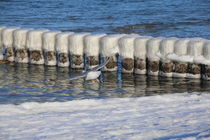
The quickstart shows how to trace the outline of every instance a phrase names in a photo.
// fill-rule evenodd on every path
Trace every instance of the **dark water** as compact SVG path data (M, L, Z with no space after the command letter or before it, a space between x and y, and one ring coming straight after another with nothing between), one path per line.
M169 37L167 36L184 37L201 37L210 39L210 1L206 0L129 0L43 0L0 0L0 26L18 26L22 28L45 28L53 30L99 33L137 33L143 35L160 36ZM197 80L175 79L169 79L153 77L149 77L136 75L120 75L116 73L106 73L101 77L100 82L88 82L81 80L71 81L59 81L53 82L46 81L46 79L67 77L76 72L72 72L67 69L51 67L8 64L10 65L0 65L0 103L18 103L30 101L36 101L40 102L51 101L63 101L88 98L130 97L147 96L157 94L162 94L180 92L199 92L210 91L210 83Z
M72 81L64 80L66 81L49 81L49 79L56 79L65 78L75 74L82 73L79 71L72 71L67 68L63 68L49 67L40 65L14 64L8 64L6 65L0 65L0 104L14 103L17 104L24 102L43 102L64 101L84 99L97 98L112 98L119 97L117 98L129 97L152 96L150 95L160 94L190 92L201 92L210 91L210 82L206 81L194 80L192 79L172 78L148 77L144 75L121 74L114 72L110 73L103 73L98 81L85 81L84 79L80 79Z

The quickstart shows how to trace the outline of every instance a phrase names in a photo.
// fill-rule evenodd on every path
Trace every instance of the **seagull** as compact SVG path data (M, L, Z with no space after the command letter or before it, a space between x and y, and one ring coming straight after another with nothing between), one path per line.
M81 78L85 78L85 80L92 80L96 79L101 75L101 71L100 71L110 60L110 58L108 58L104 63L97 66L82 73L78 75L74 75L74 76L68 78L58 79L56 80L66 80L70 81L75 80ZM50 81L55 81L51 79Z

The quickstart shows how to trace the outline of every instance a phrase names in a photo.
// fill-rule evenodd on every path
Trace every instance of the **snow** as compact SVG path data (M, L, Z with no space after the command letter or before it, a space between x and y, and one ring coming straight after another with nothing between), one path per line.
M44 103L28 102L19 105L5 104L0 105L0 139L81 139L155 139L205 139L210 138L210 94L206 93L192 93L194 94L184 93L180 94L172 94L152 96L136 98L128 98L96 99L77 100L66 102L48 102Z

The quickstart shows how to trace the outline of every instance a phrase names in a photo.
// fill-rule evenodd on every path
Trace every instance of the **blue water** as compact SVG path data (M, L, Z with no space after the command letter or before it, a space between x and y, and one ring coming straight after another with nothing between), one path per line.
M108 1L100 0L15 0L0 0L0 26L12 26L24 28L44 28L52 30L81 32L102 33L137 33L142 35L159 36L170 37L168 36L183 37L202 37L210 40L210 2L207 0L161 0L110 0ZM98 82L87 82L82 79L71 82L67 81L46 81L50 78L62 78L77 73L68 69L30 65L7 64L9 65L0 65L0 104L11 103L17 104L30 101L42 102L51 101L64 101L81 99L94 98L132 97L147 96L156 94L160 94L180 92L201 92L210 91L209 82L205 81L181 79L169 79L153 77L149 77L130 74L110 73L104 73Z
M86 0L31 0L0 0L0 25L11 26L18 26L28 28L45 28L53 30L71 31L80 32L92 32L115 33L138 33L143 35L160 36L192 37L196 37L197 36L210 39L210 2L206 0L143 0Z

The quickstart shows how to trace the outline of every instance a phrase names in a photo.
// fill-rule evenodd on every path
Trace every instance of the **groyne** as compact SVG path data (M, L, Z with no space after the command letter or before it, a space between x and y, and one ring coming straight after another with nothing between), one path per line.
M72 69L76 69L91 68L96 66L110 57L109 63L104 67L103 71L117 71L119 65L118 62L121 62L122 73L128 73L143 74L167 77L178 77L210 80L210 41L202 38L181 38L171 37L167 38L163 37L157 37L145 36L134 34L101 34L79 33L69 32L51 31L44 29L40 30L36 29L24 29L13 27L0 27L0 60L7 60L11 62L35 64L41 64L49 66L68 67Z

